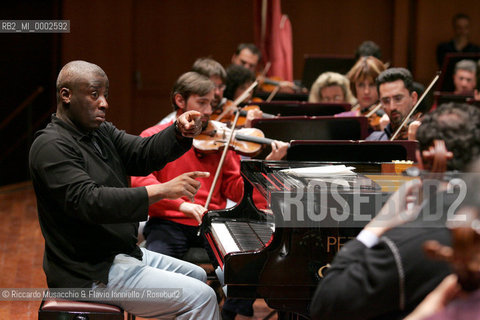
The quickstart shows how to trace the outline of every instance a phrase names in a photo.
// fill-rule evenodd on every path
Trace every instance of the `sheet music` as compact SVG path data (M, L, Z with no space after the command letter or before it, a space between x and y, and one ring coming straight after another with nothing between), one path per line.
M328 166L309 167L285 169L281 170L283 172L294 175L299 177L312 178L321 177L344 176L354 176L357 174L352 171L356 167L348 167L344 165L326 165Z

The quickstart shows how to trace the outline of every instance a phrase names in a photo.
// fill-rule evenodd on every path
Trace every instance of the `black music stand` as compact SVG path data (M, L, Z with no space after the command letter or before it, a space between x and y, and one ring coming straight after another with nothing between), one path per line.
M338 73L342 74L346 74L351 68L355 64L355 59L353 55L304 55L304 67L302 77L302 85L310 90L312 85L321 73L329 71Z
M264 113L275 115L286 116L329 116L344 112L351 110L351 105L346 103L313 103L293 101L286 101L282 102L278 101L274 101L270 102L264 102L256 103Z
M368 121L366 117L339 117L327 116L313 117L281 117L269 119L255 119L252 123L252 127L262 130L266 138L284 141L288 142L292 140L363 140L368 134ZM272 149L268 146L255 158L263 159Z
M252 126L263 131L264 135L269 138L283 141L300 140L360 140L365 139L368 134L368 121L366 117L341 117L325 116L313 117L299 116L297 117L281 117L269 119L256 119L252 121Z
M272 101L308 101L309 94L305 93L285 93L281 92L283 93L278 93L273 97ZM261 91L257 91L254 96L262 99L263 100L267 100L271 93L269 92Z
M476 63L480 58L480 53L447 53L444 58L442 65L442 72L439 78L436 88L438 91L447 92L453 92L454 90L453 76L455 67L455 64L461 60L465 59L474 60Z
M452 92L443 92L435 91L434 94L434 100L437 107L444 103L454 102L461 103L471 103L473 96L471 95L455 94Z
M388 162L396 160L403 160L416 161L415 153L418 148L418 141L402 141L398 140L394 141L367 141L363 140L357 141L348 141L344 140L340 141L310 140L296 140L291 142L290 147L287 153L286 159L292 161L337 161L342 162L346 161L365 162Z

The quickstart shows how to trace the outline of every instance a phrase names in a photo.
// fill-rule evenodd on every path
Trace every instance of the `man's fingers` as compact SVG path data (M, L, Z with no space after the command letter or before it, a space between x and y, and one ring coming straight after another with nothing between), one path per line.
M194 179L199 178L203 178L208 177L210 176L210 172L194 171L188 173L188 176Z
M194 130L195 128L196 123L200 121L202 115L200 112L191 110L193 111L188 111L185 115L185 121L184 126L186 130Z

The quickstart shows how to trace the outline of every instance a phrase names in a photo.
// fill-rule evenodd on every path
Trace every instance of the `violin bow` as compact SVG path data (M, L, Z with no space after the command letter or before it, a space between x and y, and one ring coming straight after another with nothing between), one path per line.
M428 92L429 92L439 78L441 71L438 71L436 75L427 88L420 97L415 105L410 111L399 127L395 132L390 139L390 141L396 140L395 139L400 132L401 130L406 124L417 108L423 100Z
M271 66L271 62L269 62L271 61L267 62L264 68L260 74L260 77L264 78L269 70Z
M238 107L238 105L244 101L252 91L254 87L258 84L258 81L256 81L248 88L234 101L230 107L230 108L234 108ZM222 112L216 119L216 121L220 121L226 115L229 110L227 109L226 109L222 111ZM235 124L236 126L236 121Z
M276 94L279 92L280 88L279 84L278 86L277 84L275 87L267 98L266 101L267 102L271 102Z
M221 171L226 155L234 134L234 129L237 123L240 113L241 112L236 112L235 118L225 146L216 171L213 182L212 184L204 207L208 210L209 205ZM255 81L252 85L243 92L232 104L236 107L248 97L251 92L259 82ZM199 229L197 235L200 235L201 229Z
M374 108L365 115L365 117L369 118L371 116L381 108L382 104L379 102Z

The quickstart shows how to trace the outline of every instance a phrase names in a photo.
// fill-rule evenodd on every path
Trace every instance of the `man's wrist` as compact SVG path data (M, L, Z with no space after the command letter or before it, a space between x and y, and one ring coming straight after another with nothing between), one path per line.
M176 120L174 123L174 127L175 133L177 137L177 139L181 139L180 140L184 138L180 129L178 121Z

